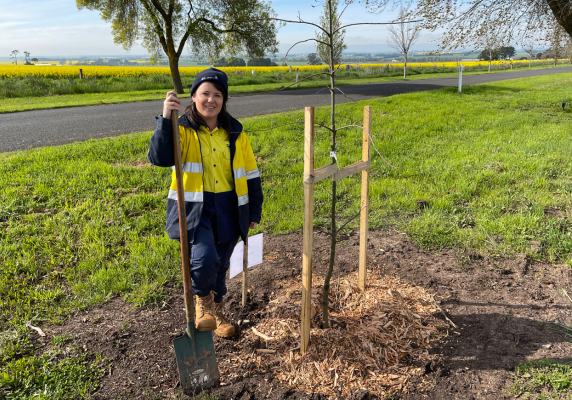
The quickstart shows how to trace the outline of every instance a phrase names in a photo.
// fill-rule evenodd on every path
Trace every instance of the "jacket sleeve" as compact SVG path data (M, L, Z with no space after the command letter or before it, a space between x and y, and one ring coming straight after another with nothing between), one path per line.
M174 155L174 146L172 132L172 124L170 119L166 119L159 115L156 119L157 126L152 137L151 138L147 157L149 162L154 165L164 167L171 167L175 164Z
M247 136L243 133L240 133L243 137L241 142L242 146L242 152L244 159L247 181L249 200L249 204L250 222L260 223L262 211L263 198L263 194L260 175L252 149Z

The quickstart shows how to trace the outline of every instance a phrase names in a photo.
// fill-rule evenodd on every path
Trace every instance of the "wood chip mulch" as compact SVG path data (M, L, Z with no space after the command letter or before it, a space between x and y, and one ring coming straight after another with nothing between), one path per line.
M359 290L356 279L349 278L333 281L330 296L330 329L320 329L322 315L321 306L323 278L315 275L313 279L312 308L312 326L309 352L303 357L299 350L300 332L301 282L293 280L284 284L283 289L270 300L263 317L257 325L243 332L245 342L260 343L260 346L240 346L240 351L233 356L218 362L223 386L245 370L270 372L277 379L296 390L336 397L347 397L358 390L368 389L370 393L383 398L386 394L398 391L407 392L407 382L414 376L418 376L416 385L417 391L431 385L423 380L424 368L416 366L438 361L439 355L429 354L429 349L438 343L447 331L446 322L435 317L441 311L433 296L420 287L416 287L402 282L397 278L369 272L368 285L364 293Z

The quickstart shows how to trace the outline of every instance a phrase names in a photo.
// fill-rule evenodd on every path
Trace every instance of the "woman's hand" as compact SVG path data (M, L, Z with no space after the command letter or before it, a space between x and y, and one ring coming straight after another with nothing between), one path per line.
M174 96L176 96L176 92L174 91L169 91L164 102L163 111L163 118L169 119L171 116L171 111L176 109L177 113L180 109L180 101L181 100Z
M249 226L251 230L252 229L255 229L257 227L258 223L254 222L251 222Z

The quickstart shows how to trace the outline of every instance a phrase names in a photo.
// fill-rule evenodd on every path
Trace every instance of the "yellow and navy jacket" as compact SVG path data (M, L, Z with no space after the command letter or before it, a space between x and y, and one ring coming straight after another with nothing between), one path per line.
M231 117L231 131L229 139L231 168L233 173L237 208L237 218L240 236L244 241L248 234L250 221L259 223L261 218L263 198L260 175L248 138L242 131L242 125L235 119ZM201 144L197 133L199 129L191 123L184 113L179 119L179 123L185 203L189 241L193 241L195 230L199 223L203 208L204 194L203 161L201 151ZM154 165L173 168L172 177L167 203L166 228L168 235L171 239L180 239L177 199L174 152L171 120L156 116L157 127L151 139L148 154L148 161Z

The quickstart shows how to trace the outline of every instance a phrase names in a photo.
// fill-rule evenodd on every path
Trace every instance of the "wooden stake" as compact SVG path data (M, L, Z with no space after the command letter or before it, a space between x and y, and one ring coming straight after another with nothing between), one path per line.
M361 204L360 221L360 249L359 262L358 285L361 290L365 290L366 283L367 263L368 231L369 188L369 168L362 170ZM366 106L364 109L364 123L362 157L362 162L369 162L370 156L370 144L371 140L369 136L371 133L372 119L371 110L371 106Z
M247 290L248 282L247 278L248 270L247 272L248 266L248 238L244 243L243 261L242 286L242 304L244 307L247 303Z
M313 183L304 182L304 211L303 234L303 255L302 278L302 301L301 324L301 341L300 348L301 354L307 353L310 337L311 315L312 277L312 258L313 236L313 204L314 200L313 187ZM305 133L304 156L304 173L305 177L314 173L314 107L305 107Z

